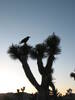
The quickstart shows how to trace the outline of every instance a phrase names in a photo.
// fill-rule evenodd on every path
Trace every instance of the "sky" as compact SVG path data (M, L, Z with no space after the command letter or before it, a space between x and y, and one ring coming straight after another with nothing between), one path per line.
M20 40L27 36L31 36L31 37L28 42L30 44L33 46L34 46L38 43L39 43L43 42L46 38L54 32L59 36L61 40L60 44L61 50L61 54L57 56L57 58L55 62L53 64L54 71L53 75L54 79L54 83L59 92L64 93L65 93L67 89L72 88L74 93L75 91L75 82L71 77L70 79L70 74L73 70L74 72L75 64L75 0L0 0L0 93L11 92L16 92L16 89L20 88L24 86L26 87L25 92L32 93L34 93L36 90L31 84L26 77L21 64L18 60L14 60L10 58L10 57L7 53L9 46L11 46L13 42L13 44L18 44ZM38 71L36 61L29 59L28 63L29 63L31 70L40 84L41 81L41 77Z

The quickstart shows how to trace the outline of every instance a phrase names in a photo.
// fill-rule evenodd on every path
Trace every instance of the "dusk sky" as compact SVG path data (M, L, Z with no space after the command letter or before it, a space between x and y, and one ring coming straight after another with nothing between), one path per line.
M0 92L15 92L17 88L20 88L24 86L26 87L26 92L30 92L31 93L36 91L35 89L30 83L26 77L22 68L22 67L21 63L17 60L12 60L8 54L7 55L8 47L13 44L18 44L21 39L27 36L31 36L31 37L28 42L30 44L34 46L35 44L43 42L46 38L54 32L59 36L61 40L60 44L61 50L61 54L57 56L57 58L53 65L54 71L53 78L54 76L54 83L56 87L61 93L65 93L68 88L72 88L74 93L75 91L75 82L71 77L70 79L70 74L75 68L75 0L0 0ZM30 67L38 82L40 83L41 79L41 77L38 72L36 61L29 59L29 63Z

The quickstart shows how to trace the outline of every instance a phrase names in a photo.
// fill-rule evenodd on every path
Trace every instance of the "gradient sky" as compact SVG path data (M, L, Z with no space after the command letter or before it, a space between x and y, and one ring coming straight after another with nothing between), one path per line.
M55 80L54 81L56 88L62 93L66 92L66 89L71 88L73 89L73 92L75 92L75 81L69 77L70 72L74 71L75 65L75 0L0 0L0 92L15 92L17 88L20 88L24 86L26 87L26 92L31 92L29 93L35 92L35 90L26 77L22 68L21 64L17 59L16 61L11 59L7 53L8 48L12 43L17 44L18 44L21 39L28 35L32 36L31 37L29 41L29 44L31 44L34 46L36 43L41 42L50 35L54 32L61 38L61 41L60 46L62 50L61 54L59 55L53 65L54 70L54 74L53 75ZM37 68L36 61L29 59L29 64L32 66L30 67L38 82L40 83L41 79L41 77L38 72Z

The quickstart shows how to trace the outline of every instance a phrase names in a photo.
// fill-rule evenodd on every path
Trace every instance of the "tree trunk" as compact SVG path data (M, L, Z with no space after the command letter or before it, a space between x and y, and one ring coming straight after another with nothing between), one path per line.
M49 93L47 88L47 90L43 88L41 88L37 97L37 100L49 100Z
M43 60L39 57L38 56L37 62L39 73L41 74L42 78L41 84L41 88L39 92L38 99L36 100L49 100L49 96L50 98L49 93L49 86L52 88L54 96L54 98L56 98L56 94L55 87L52 81L52 72L53 74L52 65L54 60L54 56L49 56L46 67L44 68L42 61Z

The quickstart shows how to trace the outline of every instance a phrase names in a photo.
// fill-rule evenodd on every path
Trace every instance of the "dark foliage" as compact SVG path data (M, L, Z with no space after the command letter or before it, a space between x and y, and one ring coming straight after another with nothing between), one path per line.
M47 49L48 54L51 54L55 55L60 54L61 50L59 46L60 42L60 38L53 33L53 34L48 37L45 41L45 42Z
M11 44L13 45L9 47L8 52L13 59L18 59L20 57L19 52L19 46Z
M53 33L53 34L48 37L43 43L39 44L36 45L34 49L33 47L31 50L30 55L32 59L36 59L38 55L39 56L43 58L48 57L50 55L55 55L60 54L61 50L59 46L60 42L60 38Z
M70 77L73 77L75 81L75 73L72 72L70 75Z

